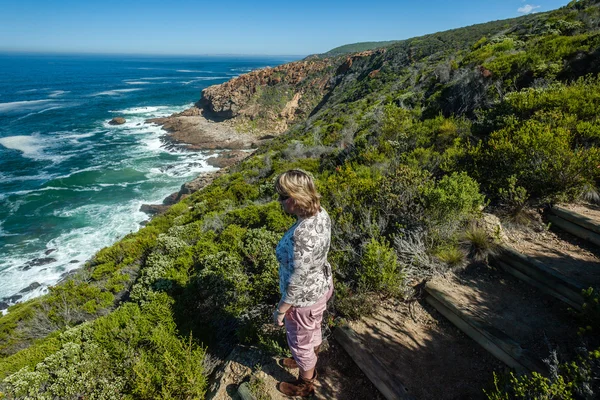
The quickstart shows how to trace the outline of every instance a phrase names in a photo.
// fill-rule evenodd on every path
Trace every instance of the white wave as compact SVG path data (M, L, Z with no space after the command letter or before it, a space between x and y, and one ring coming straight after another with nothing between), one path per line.
M185 85L189 85L189 84L201 81L207 81L225 79L229 79L232 77L226 76L219 76L215 77L197 77L194 79L187 81L182 81L179 83L181 83Z
M131 85L143 85L152 84L152 82L142 81L124 81L124 83Z
M63 108L62 106L54 106L49 108L41 110L37 112L30 113L18 118L17 120L21 120L31 116L40 114L53 110Z
M180 69L181 70L176 70L176 72L185 73L212 73L213 71L198 70L194 70Z
M7 232L3 229L3 225L4 221L0 221L0 237L7 237L14 236L18 236L18 234L12 234Z
M17 150L22 152L26 156L33 156L31 157L39 156L43 148L41 143L39 137L20 135L22 136L12 136L8 137L0 138L0 144L9 149Z
M155 80L168 79L168 77L143 77L138 79L142 80Z
M64 94L70 93L70 91L58 90L56 90L47 95L53 98L60 96Z
M75 155L74 153L69 155L63 152L57 152L49 150L56 147L60 142L57 138L40 136L39 134L34 134L31 136L22 135L0 138L0 145L10 149L16 150L21 152L22 156L36 160L49 160L55 163L59 163Z
M47 291L47 287L56 284L68 272L79 268L100 249L112 244L131 232L137 231L140 227L140 222L148 219L147 215L139 210L143 203L157 204L179 187L181 182L147 194L140 199L116 204L91 204L69 209L70 216L75 216L94 221L93 226L75 229L61 235L47 242L44 249L36 253L26 253L15 249L15 254L4 254L0 261L0 298L12 295L17 293L32 282L39 282L41 287L32 292L23 294L19 302L41 295ZM21 268L28 262L36 258L50 257L56 260L44 265L33 267L26 271ZM43 254L46 249L57 249L48 255ZM28 242L25 240L20 243Z
M34 89L22 90L15 93L22 94L27 93L31 93L39 91L41 89L35 88Z
M7 176L5 175L0 177L0 182L24 181L37 180L48 180L53 178L53 176L48 174L39 174L41 175L21 176L13 176L9 175Z
M32 110L45 107L44 106L52 100L46 99L39 99L41 100L18 101L16 102L0 103L0 113L6 113L10 112L28 110Z
M110 113L125 114L151 114L155 113L159 111L166 110L170 108L169 106L148 106L144 107L135 107L122 110L111 110Z
M90 95L93 96L109 96L122 95L120 94L143 90L144 89L138 88L132 88L130 89L118 89L100 92Z
M76 133L68 133L65 135L63 135L59 136L63 139L74 140L91 137L95 136L96 134L100 132L101 131L91 131L93 132L81 133L82 134Z

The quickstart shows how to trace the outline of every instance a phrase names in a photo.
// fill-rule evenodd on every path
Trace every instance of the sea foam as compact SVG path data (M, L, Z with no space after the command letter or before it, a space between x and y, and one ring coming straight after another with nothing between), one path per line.
M105 91L96 93L91 95L92 96L117 96L122 94L125 93L133 92L142 90L144 89L138 88L132 88L130 89L118 89Z
M48 104L52 100L46 99L41 99L37 100L19 101L14 102L0 103L0 113L10 113L18 111L27 111L42 108Z
M25 136L21 135L19 136L12 136L8 137L0 138L0 145L1 145L9 149L17 150L22 152L24 156L35 157L39 157L44 146L41 145L39 137L29 136Z

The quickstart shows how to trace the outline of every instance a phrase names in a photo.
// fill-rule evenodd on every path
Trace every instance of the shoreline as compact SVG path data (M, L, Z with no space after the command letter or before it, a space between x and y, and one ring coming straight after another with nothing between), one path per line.
M157 215L164 213L173 205L184 199L193 193L207 186L215 179L223 174L228 173L230 167L237 164L252 154L261 144L275 137L270 135L259 136L236 131L231 122L225 121L213 121L204 117L201 110L194 106L186 110L166 117L147 119L144 124L160 126L164 133L161 138L164 147L182 147L191 152L204 151L208 153L207 162L210 166L220 168L216 171L202 173L181 185L180 189L164 198L161 204L142 204L139 210L145 213L149 217L140 223L140 230ZM9 307L45 295L41 293L32 297L25 296L41 287L40 283L33 281L26 288L0 299L0 316L7 313ZM61 284L71 276L84 268L85 263L79 268L65 272L53 286ZM43 257L30 260L26 264L33 266L49 263L51 259L47 254ZM117 243L120 239L111 244ZM23 297L27 298L21 301Z
M206 161L211 166L219 169L213 172L204 173L183 184L178 192L173 193L165 198L161 204L143 204L139 210L149 215L150 219L167 211L169 207L177 203L193 193L208 185L219 176L227 172L230 167L237 164L254 153L259 146L275 137L274 135L264 134L260 136L238 131L229 120L217 121L205 117L202 109L195 105L185 111L166 117L147 119L145 123L160 126L165 133L161 138L167 147L172 146L181 146L190 151L208 151L213 153Z

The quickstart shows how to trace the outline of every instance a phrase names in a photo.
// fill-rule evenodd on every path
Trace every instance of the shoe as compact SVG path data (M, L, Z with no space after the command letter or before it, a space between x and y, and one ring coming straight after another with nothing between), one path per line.
M299 367L298 366L296 362L293 358L289 357L288 358L280 359L278 363L281 366L290 369L296 369ZM315 355L318 355L321 347L321 345L319 345L314 348Z
M293 397L297 396L302 397L306 397L314 394L314 384L317 378L317 374L316 369L312 379L306 379L300 376L298 379L292 382L281 382L277 385L277 389L282 393L288 396Z

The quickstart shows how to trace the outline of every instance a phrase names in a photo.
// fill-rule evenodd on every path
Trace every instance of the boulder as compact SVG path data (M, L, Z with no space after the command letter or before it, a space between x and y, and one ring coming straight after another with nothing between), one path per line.
M121 125L125 123L126 121L126 119L122 117L116 117L109 121L110 126L111 125Z
M47 257L43 258L37 258L27 262L22 268L23 271L26 271L35 266L39 266L51 263L57 261L55 258L50 257Z
M140 211L150 215L154 215L161 214L167 211L169 207L170 206L162 205L144 204L140 207Z
M214 167L219 168L223 168L228 167L237 163L247 157L250 153L242 151L230 151L226 152L223 152L215 156L211 157L206 160L208 164Z
M37 282L34 282L30 284L30 285L23 289L18 292L21 293L27 293L34 290L39 287L41 286L41 284Z
M48 255L56 251L56 249L49 249L47 250L46 250L44 254L47 255Z
M22 295L16 294L11 296L5 297L2 300L2 301L10 303L14 303L18 300L22 298Z

